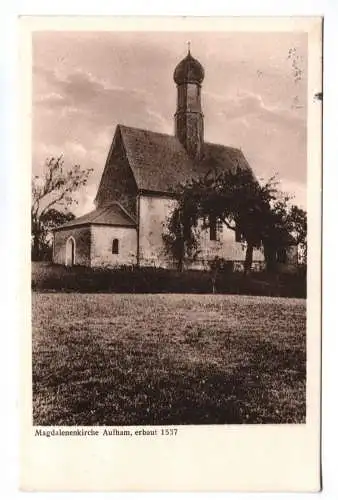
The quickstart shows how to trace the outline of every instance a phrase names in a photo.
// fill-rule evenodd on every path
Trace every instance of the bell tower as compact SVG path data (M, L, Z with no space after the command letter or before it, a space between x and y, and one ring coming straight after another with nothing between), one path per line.
M203 150L203 137L204 133L203 126L203 116L201 104L201 87L204 77L204 70L201 64L191 56L189 45L188 53L186 57L178 64L174 72L174 80L177 86L177 107L175 115L175 134L185 148L190 157L197 160L201 158Z

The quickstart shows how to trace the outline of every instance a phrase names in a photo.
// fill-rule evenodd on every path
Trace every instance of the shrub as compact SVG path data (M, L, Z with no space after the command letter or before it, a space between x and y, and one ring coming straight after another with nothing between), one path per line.
M293 275L289 274L281 274L273 275L266 272L256 272L246 276L241 273L230 271L227 265L223 271L218 272L216 276L210 271L187 270L182 272L158 268L140 268L126 267L122 269L94 269L77 266L70 268L58 265L34 263L32 277L32 289L39 292L52 291L95 293L198 293L204 294L213 292L213 288L217 293L228 294L262 295L290 297L306 297L306 275L303 271Z

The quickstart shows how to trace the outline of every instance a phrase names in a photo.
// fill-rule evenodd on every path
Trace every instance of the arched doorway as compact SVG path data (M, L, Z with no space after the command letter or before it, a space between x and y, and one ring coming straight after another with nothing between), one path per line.
M69 237L66 244L66 266L73 266L75 263L75 241L73 237Z

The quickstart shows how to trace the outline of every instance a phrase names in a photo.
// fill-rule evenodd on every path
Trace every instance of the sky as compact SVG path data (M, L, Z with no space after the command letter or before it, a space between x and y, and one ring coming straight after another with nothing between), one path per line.
M33 33L33 95L32 166L34 175L40 175L46 158L63 154L66 167L75 164L94 169L87 186L78 193L79 206L74 210L77 216L91 210L117 123L170 134L174 133L174 116L176 104L176 87L173 80L174 68L187 52L187 42L190 41L192 55L201 62L205 70L202 94L205 141L241 148L257 177L266 180L277 174L282 190L294 195L294 203L306 208L306 181L307 59L307 33L175 32L70 32L51 31Z

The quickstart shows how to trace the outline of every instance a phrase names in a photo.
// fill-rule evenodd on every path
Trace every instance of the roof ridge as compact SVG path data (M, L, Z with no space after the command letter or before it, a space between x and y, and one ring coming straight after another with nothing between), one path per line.
M242 150L239 148L231 146L228 146L223 144L210 142L208 141L204 141L204 144L212 146L216 146L221 147L225 149L229 149L234 151L242 153Z
M179 139L173 134L169 134L167 133L154 131L149 129L131 126L124 125L122 124L118 124L117 127L119 127L123 129L127 129L139 131L143 132L147 132L153 134L159 135L167 137Z
M120 129L134 130L142 132L145 132L162 136L166 137L175 138L179 140L174 134L170 134L162 132L154 131L149 129L131 126L122 124L119 124L116 126L122 128ZM214 142L206 141L204 141L204 144L212 146L216 146L221 147L227 149L233 150L237 152L242 152L241 148L226 145Z
M93 211L76 218L73 220L59 226L54 229L61 229L71 227L75 227L79 225L83 225L98 224L102 223L102 218L108 217L112 214L115 214L121 219L128 222L127 226L129 227L131 225L135 226L136 222L131 216L118 201L114 200L98 208ZM127 225L125 224L121 224L121 222L105 222L105 224L110 225ZM94 212L96 212L94 218L89 216ZM119 210L115 209L119 208Z
M115 205L119 207L133 222L137 222L136 221L133 217L118 200L112 200L112 201L105 203L103 208L105 209L105 210L109 208L113 205Z
M111 165L110 157L115 148L119 148L119 155L123 155L124 160L130 170L138 192L143 191L167 193L175 191L175 185L184 182L188 179L205 174L212 164L220 170L229 170L238 165L242 168L250 168L242 150L231 146L205 141L205 151L200 160L195 160L191 158L177 136L154 131L143 128L134 127L118 123L116 127L112 145L109 151L104 172L101 179L99 190L103 182L108 182L110 168L118 169L118 165ZM120 200L122 204L117 201L112 192L110 200L105 203L105 207L115 205L119 215L130 222L134 222L134 218L123 205L123 199ZM108 217L105 211L103 217ZM97 221L95 213L93 217Z
M108 206L104 206L100 208L97 208L96 211L98 212L95 217L90 221L93 222L99 217L103 215L101 214L103 214L111 207L107 205Z
M136 221L132 215L126 210L120 202L116 200L117 201L113 201L112 204L114 204L120 207L120 208L132 221L136 223Z

